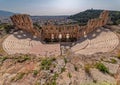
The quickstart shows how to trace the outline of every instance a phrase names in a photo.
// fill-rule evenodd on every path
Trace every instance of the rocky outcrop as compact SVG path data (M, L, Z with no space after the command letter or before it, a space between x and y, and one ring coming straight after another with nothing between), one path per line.
M120 62L120 60L113 57L114 55L99 53L101 54L95 54L90 56L76 55L61 56L54 58L53 57L49 58L44 58L38 57L31 55L19 55L4 57L1 56L0 59L1 64L0 67L0 85L46 85L44 84L53 85L88 85L86 84L93 85L101 85L108 84L115 85L117 79L118 83L119 81L119 75L117 75L114 79L114 74L119 74L119 69L118 65ZM104 65L109 68L109 72L111 73L104 73L102 72L98 69L94 67L94 64L97 62L103 62L103 61L105 62ZM109 61L112 57L113 60L113 58L117 60L117 61L116 65ZM89 65L89 67L86 67L86 65ZM117 68L118 70L116 73ZM112 68L113 66L113 70Z

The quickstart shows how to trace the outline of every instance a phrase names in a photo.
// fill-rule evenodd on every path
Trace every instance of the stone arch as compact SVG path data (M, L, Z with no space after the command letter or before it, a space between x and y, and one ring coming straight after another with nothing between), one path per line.
M61 37L63 37L61 33L60 32L58 38L61 39L63 38Z
M66 35L66 39L69 39L70 38L70 34L68 32Z
M54 40L55 39L54 34L53 32L51 35L51 39Z

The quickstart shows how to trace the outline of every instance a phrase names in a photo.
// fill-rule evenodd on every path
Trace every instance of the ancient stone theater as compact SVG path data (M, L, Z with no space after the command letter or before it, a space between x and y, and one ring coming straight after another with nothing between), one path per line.
M14 26L15 26L15 28L23 30L28 32L38 37L43 41L50 42L59 42L57 41L66 42L71 42L79 40L81 37L85 37L85 36L93 31L98 28L106 25L109 19L109 13L108 11L104 11L100 14L99 18L92 19L88 21L87 25L83 26L79 26L78 24L72 25L55 25L49 24L42 26L42 29L39 29L33 26L33 23L29 15L23 14L21 14L13 15L11 18L12 21Z
M65 25L67 24L61 25L56 25L48 23L43 25L39 28L33 25L33 23L29 15L23 14L18 14L11 16L11 19L16 30L6 38L2 44L2 46L5 52L9 54L14 54L18 53L23 54L33 54L35 55L44 57L45 56L57 56L66 54L70 52L74 53L75 54L90 55L96 53L106 52L110 52L114 50L119 44L119 39L117 35L109 29L108 29L106 24L107 24L110 19L109 18L109 13L108 11L104 11L100 14L99 18L97 18L89 20L87 24L83 26L79 26L78 24L73 24Z

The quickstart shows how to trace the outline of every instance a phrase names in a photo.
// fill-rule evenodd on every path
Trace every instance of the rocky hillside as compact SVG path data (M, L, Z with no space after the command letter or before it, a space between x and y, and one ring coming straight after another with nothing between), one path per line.
M118 55L106 53L99 53L97 54L96 54L89 56L78 55L70 54L63 56L47 58L48 57L40 58L42 57L37 57L33 55L22 55L18 54L11 56L0 56L0 85L116 85L117 74L120 62L120 56Z
M87 23L89 19L91 19L99 17L100 13L104 10L102 10L89 9L87 10L74 15L73 15L68 18L75 20L79 22L79 24L83 25ZM115 24L120 24L120 11L114 11L108 10L110 13L110 15L109 15L114 25Z

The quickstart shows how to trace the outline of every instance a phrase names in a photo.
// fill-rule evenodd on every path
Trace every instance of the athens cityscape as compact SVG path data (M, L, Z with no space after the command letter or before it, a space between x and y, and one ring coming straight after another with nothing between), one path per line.
M7 0L0 0L0 85L120 85L120 7L119 5L120 1L118 0L113 1L113 0L106 1L104 0L97 1L93 0L87 1L89 0L23 0L19 0L21 1L15 0L11 1Z

